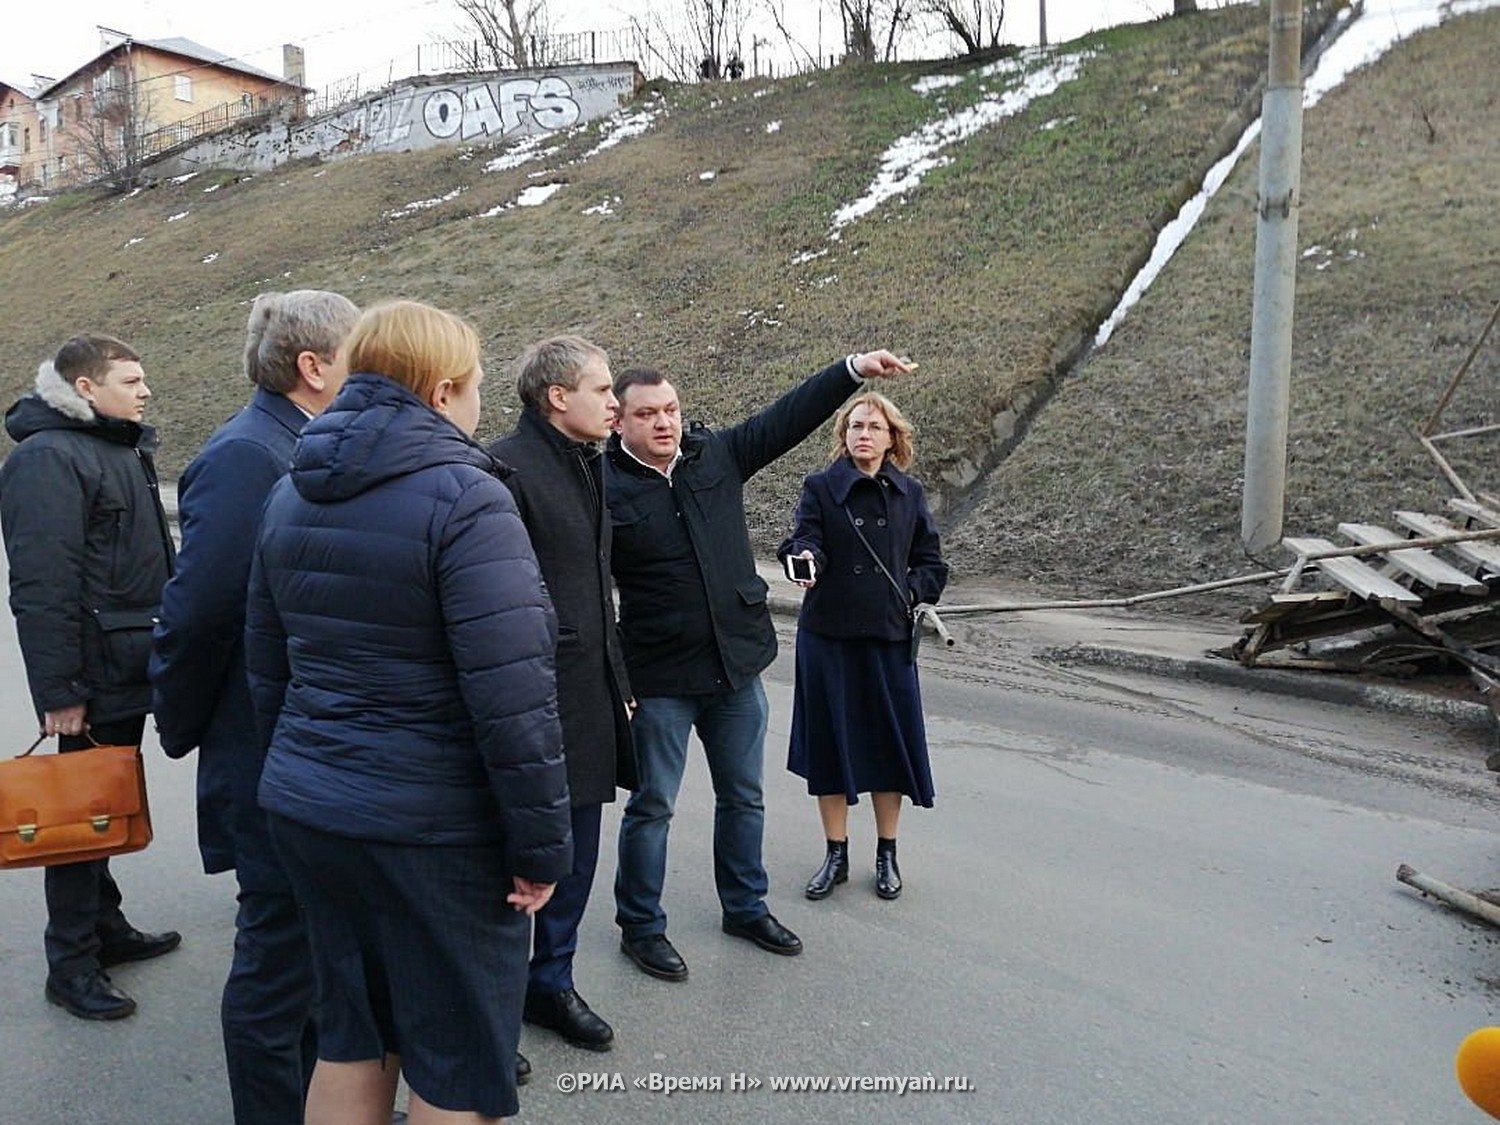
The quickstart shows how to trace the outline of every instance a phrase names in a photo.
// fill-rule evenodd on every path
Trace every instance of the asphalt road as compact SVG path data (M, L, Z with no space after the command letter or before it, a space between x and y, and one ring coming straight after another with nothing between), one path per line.
M672 938L692 968L686 984L643 977L620 955L608 897L614 857L606 853L579 950L579 989L617 1028L616 1050L595 1056L528 1028L522 1046L537 1067L518 1120L536 1122L767 1122L1182 1123L1461 1125L1482 1119L1453 1081L1452 1054L1468 1031L1494 1021L1500 950L1492 932L1395 884L1399 862L1472 889L1497 885L1499 791L1482 766L1484 733L1430 720L1112 670L1065 668L1039 662L1023 625L971 632L959 650L924 652L924 683L939 795L936 809L908 811L902 831L903 898L882 903L871 890L874 832L866 804L851 820L854 877L824 903L806 902L799 888L822 854L814 803L782 768L790 707L788 656L770 670L766 852L775 913L805 938L804 956L779 959L719 933L709 847L711 796L700 757L692 760L673 835L667 902ZM215 1009L232 939L233 882L200 875L193 836L192 762L171 762L147 748L158 839L148 851L113 863L135 924L183 931L183 949L156 962L118 968L116 978L141 1004L133 1019L90 1026L44 1003L40 873L0 873L0 1121L47 1125L102 1119L117 1125L215 1125L229 1120ZM0 631L0 695L16 752L29 741L30 722L14 640ZM828 1078L854 1090L772 1090L773 1080ZM930 1079L972 1087L964 1092L889 1088Z

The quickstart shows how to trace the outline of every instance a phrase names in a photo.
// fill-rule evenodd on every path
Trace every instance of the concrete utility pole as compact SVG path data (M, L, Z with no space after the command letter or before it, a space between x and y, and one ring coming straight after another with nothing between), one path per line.
M1045 48L1047 44L1046 0L1039 0L1039 34L1038 45Z
M1263 101L1260 171L1241 543L1253 557L1278 544L1283 527L1289 392L1298 225L1302 120L1301 42L1302 0L1271 0L1268 82Z

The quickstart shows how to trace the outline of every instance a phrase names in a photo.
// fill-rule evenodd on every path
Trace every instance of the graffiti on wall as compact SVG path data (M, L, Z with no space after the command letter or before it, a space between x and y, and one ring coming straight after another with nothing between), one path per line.
M560 68L529 75L492 75L458 83L451 80L416 78L395 85L360 102L296 124L274 126L262 134L220 138L178 156L185 168L210 164L257 169L308 156L335 158L360 152L416 150L446 143L491 143L532 134L560 131L611 114L634 93L638 73L632 63L614 65Z

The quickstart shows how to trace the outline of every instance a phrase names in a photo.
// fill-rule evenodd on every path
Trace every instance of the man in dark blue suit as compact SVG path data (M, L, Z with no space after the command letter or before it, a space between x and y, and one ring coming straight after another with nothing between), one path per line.
M316 1051L311 1012L314 985L304 929L255 796L262 765L246 675L243 640L248 580L263 505L272 487L289 469L294 445L305 422L329 405L349 374L340 347L358 316L358 309L340 294L302 290L257 297L249 318L244 370L256 389L250 403L213 434L178 482L181 544L176 573L164 591L150 668L154 712L164 752L177 759L198 748L199 847L207 873L235 870L239 887L234 957L222 999L221 1020L236 1125L299 1125Z

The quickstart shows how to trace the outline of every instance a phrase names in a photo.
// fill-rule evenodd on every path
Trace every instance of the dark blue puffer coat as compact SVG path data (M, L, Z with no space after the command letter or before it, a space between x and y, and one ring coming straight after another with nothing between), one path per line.
M247 666L261 737L270 744L258 794L263 808L323 831L362 839L432 845L503 842L511 874L553 883L571 869L570 816L554 681L555 620L529 540L496 463L484 450L404 387L379 375L353 375L330 408L304 428L289 477L276 486L267 504L252 572L246 628Z

